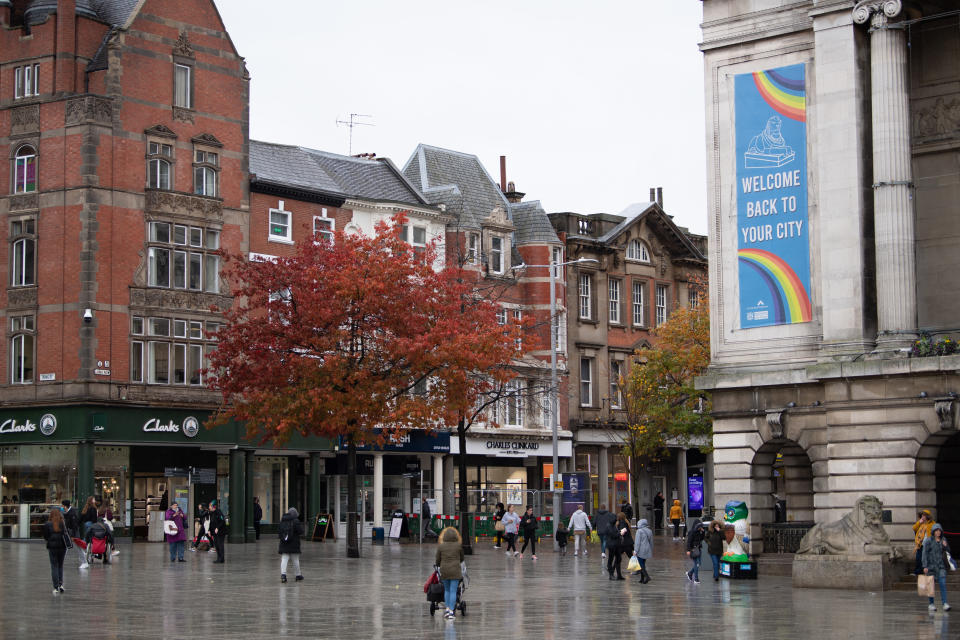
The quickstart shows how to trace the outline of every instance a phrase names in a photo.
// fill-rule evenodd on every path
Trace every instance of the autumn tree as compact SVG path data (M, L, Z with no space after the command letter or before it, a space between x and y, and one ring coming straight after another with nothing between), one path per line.
M694 379L706 369L710 360L709 312L705 284L698 281L695 288L695 305L677 310L654 331L654 345L636 351L634 362L623 382L627 425L623 454L631 460L630 469L637 496L641 495L639 483L642 466L646 463L659 461L668 455L668 446L698 444L711 440L710 396L694 387Z
M356 445L397 436L413 428L433 430L458 421L463 404L451 400L470 394L460 371L491 371L514 355L515 337L496 324L496 305L475 297L469 284L458 279L456 269L434 269L435 248L415 251L401 239L399 230L406 219L401 215L376 227L376 236L336 233L332 243L319 237L298 244L294 256L266 261L247 261L241 256L227 256L226 276L234 283L236 305L225 313L225 323L218 333L219 343L211 358L211 369L219 374L213 383L225 400L218 419L244 421L250 438L282 444L294 433L344 439L348 454L347 556L358 558L356 460Z

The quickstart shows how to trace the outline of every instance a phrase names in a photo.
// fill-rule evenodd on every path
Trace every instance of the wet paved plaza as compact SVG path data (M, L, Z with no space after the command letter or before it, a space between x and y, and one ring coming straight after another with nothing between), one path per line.
M702 584L694 585L685 580L681 546L659 538L650 563L652 583L641 586L633 576L624 582L609 581L601 572L598 546L587 559L559 556L544 548L538 561L509 559L483 542L467 560L472 583L465 595L468 616L451 621L429 615L422 587L433 560L434 545L365 544L361 560L344 559L344 543L304 543L302 563L306 581L280 584L276 540L265 537L256 545L227 545L226 565L212 564L214 554L188 552L185 563L169 564L166 544L123 544L114 564L78 571L76 553L71 551L65 569L65 595L52 596L46 549L39 543L0 542L0 638L169 638L173 639L322 638L453 638L585 640L589 638L735 638L742 640L774 638L816 640L960 638L960 619L950 621L950 614L927 612L926 601L911 592L864 593L833 590L793 590L788 577L761 576L757 581L712 581L709 568L701 573Z

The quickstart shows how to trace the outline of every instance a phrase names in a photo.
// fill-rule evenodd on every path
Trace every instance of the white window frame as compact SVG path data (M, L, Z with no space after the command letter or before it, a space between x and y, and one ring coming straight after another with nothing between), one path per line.
M555 349L557 353L565 353L566 328L565 311L558 311L556 317L554 330L556 334L555 341Z
M508 427L523 428L523 415L524 411L523 394L524 385L522 380L515 379L510 381L505 385L507 394L504 399L503 408L503 425Z
M207 382L204 370L209 364L209 356L217 339L204 334L204 321L180 318L152 317L133 317L131 324L131 360L130 381L156 385L187 387L203 386ZM167 374L166 381L157 381L157 353L166 354ZM207 321L207 328L219 328L220 324Z
M188 109L193 109L193 92L192 82L193 66L179 63L174 63L174 95L173 106ZM181 95L180 86L180 79L182 78L186 81L182 91L184 99L181 101L186 104L181 104L180 95ZM181 69L186 71L182 75L178 73Z
M38 246L36 238L36 219L29 218L11 221L11 287L24 287L36 285L37 250ZM22 226L28 224L32 224L32 231L24 231L14 234L13 225L17 223Z
M609 316L609 324L621 324L621 286L622 280L617 278L611 278L608 282Z
M647 263L650 263L649 252L645 244L638 239L633 239L628 245L626 258L630 260Z
M593 407L593 369L593 358L581 357L580 362L579 380L580 386L580 392L579 403L581 407ZM586 371L586 377L583 376Z
M328 217L328 211L325 207L321 209L321 216L313 216L313 232L315 237L319 234L321 238L331 243L334 241L335 225L335 219ZM322 226L318 230L318 223Z
M467 237L467 262L470 264L478 264L480 251L479 250L479 234L475 233L469 233Z
M10 358L10 384L33 384L36 373L36 321L34 315L19 315L10 317L11 336L9 340ZM28 373L26 367L28 363L32 366ZM16 358L19 352L20 358Z
M26 193L33 193L39 191L39 173L37 149L31 145L26 144L19 147L14 155L13 194ZM32 163L34 169L33 190L28 189L29 182L28 171L28 166ZM22 180L18 177L20 165L23 165Z
M592 274L588 273L579 273L578 303L579 319L592 320Z
M496 312L496 316L497 324L504 327L507 323L507 312L506 308L499 307Z
M490 265L490 271L495 274L503 274L505 270L504 251L504 239L500 236L491 236Z
M19 66L14 69L15 77L15 99L20 99L30 97L34 97L39 95L39 63L25 65Z
M287 244L293 244L292 233L292 212L284 210L284 201L279 201L278 208L270 208L268 214L268 242L277 242ZM285 234L275 234L273 226L273 215L276 213L286 217L285 230Z
M667 318L667 293L668 289L667 285L661 284L657 284L655 289L656 305L656 327L666 322Z
M554 277L556 281L562 282L564 279L562 274L563 270L563 266L559 266L564 262L563 257L563 247L554 246L551 251L552 259L552 265L558 265L554 267Z
M522 309L518 308L514 308L512 311L512 317L513 323L519 327L522 325ZM515 347L517 351L522 350L522 336L515 338Z
M634 326L646 326L645 309L646 282L642 281L633 281L632 286L632 321Z
M209 197L217 197L218 171L213 167L204 165L194 165L194 194Z

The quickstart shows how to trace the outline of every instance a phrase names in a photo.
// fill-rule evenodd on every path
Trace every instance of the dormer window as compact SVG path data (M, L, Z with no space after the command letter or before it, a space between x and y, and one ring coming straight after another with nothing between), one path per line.
M639 240L635 239L628 244L626 259L644 262L650 262L649 252L645 244Z

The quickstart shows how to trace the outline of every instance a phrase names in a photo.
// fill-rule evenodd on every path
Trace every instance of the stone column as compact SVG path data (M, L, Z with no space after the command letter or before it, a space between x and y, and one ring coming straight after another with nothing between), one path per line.
M443 454L433 455L433 494L437 505L437 509L443 510L443 494L444 464L444 458Z
M685 517L688 513L688 499L687 476L686 448L680 448L675 451L677 463L677 477L676 477L678 493L678 498L685 511Z
M902 0L860 0L853 11L854 20L859 24L870 23L871 85L874 203L878 331L878 345L889 348L906 347L913 343L917 326L913 191L912 179L906 31L889 21L901 14Z
M374 471L373 522L372 527L383 527L383 466L384 458L383 453L374 453Z
M229 543L245 543L245 489L246 483L245 478L244 451L239 449L232 449L230 453L229 485L230 489L229 500L229 515L230 519L228 537Z
M245 542L251 543L256 541L255 530L253 524L253 506L254 484L254 450L245 450L245 479L244 502L244 522ZM279 520L285 512L285 505L280 503L280 513L273 513L274 522L279 522Z
M599 448L598 465L598 474L599 504L606 505L608 509L612 509L609 499L609 467L608 452L609 448L606 444Z
M442 513L447 514L454 513L455 509L454 500L455 474L454 458L453 455L447 455L444 461L444 478L445 482L443 486L443 505L437 504Z

